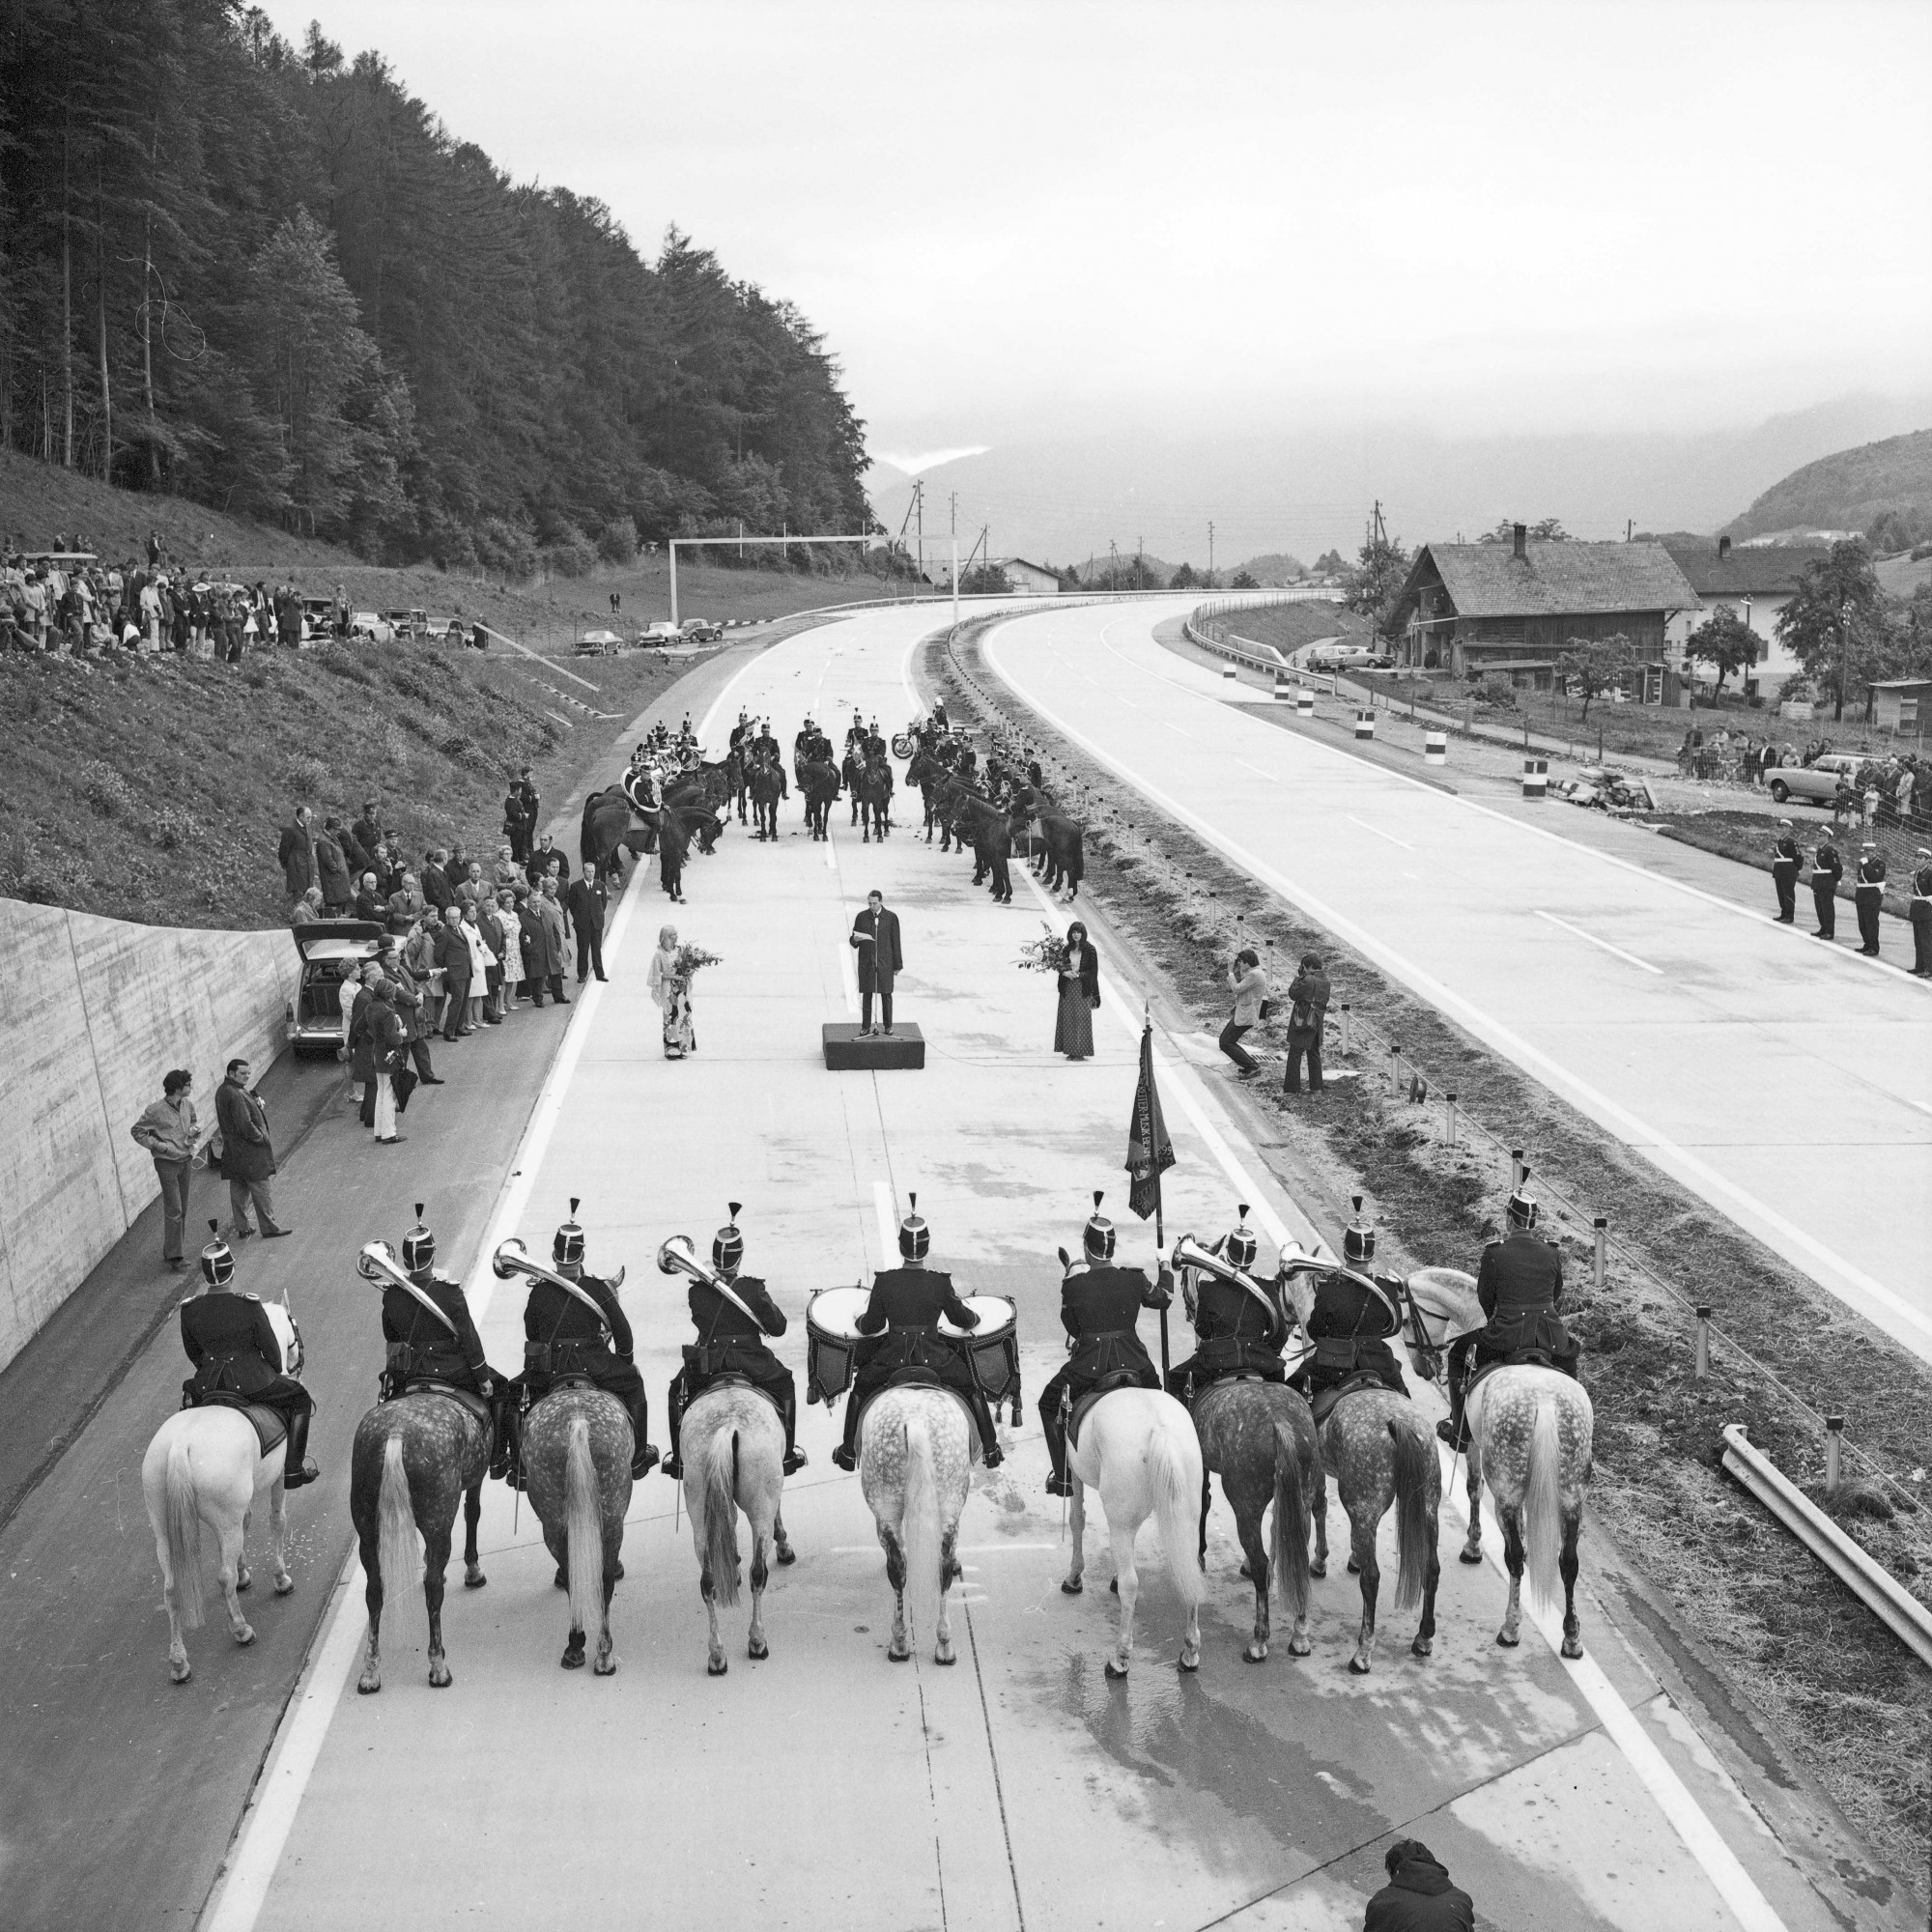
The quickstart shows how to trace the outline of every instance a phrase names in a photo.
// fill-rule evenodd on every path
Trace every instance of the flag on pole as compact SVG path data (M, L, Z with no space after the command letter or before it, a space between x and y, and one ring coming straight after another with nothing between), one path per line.
M1154 1080L1151 1027L1145 1023L1140 1051L1140 1070L1129 1132L1126 1168L1131 1178L1129 1207L1142 1220L1158 1212L1161 1200L1160 1174L1175 1163L1175 1153L1165 1126Z

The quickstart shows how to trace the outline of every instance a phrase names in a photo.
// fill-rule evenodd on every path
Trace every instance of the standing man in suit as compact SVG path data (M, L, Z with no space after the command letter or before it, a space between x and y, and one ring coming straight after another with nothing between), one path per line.
M1815 936L1830 941L1835 936L1835 893L1844 868L1842 859L1828 828L1815 850L1814 867L1810 881L1817 922Z
M280 1238L293 1231L275 1224L270 1180L277 1167L265 1107L250 1087L251 1065L242 1058L229 1061L223 1081L216 1093L216 1115L223 1141L222 1172L228 1182L234 1232L239 1240L256 1232L248 1220L251 1204L264 1238Z
M858 915L848 943L858 952L857 973L862 1009L861 1037L873 1037L872 1012L875 992L879 1000L883 1034L893 1035L893 1004L895 977L903 970L899 924L895 913L885 909L881 891L869 892L867 908Z
M1796 886L1802 861L1790 819L1780 819L1778 836L1772 846L1773 872L1777 907L1777 923L1794 923L1796 914Z
M1918 847L1916 854L1919 864L1913 875L1909 911L1915 950L1913 976L1932 979L1932 848Z
M590 973L600 981L606 980L601 952L608 896L607 889L602 876L593 873L578 878L569 888L567 906L570 923L576 937L578 984L582 985Z
M1887 874L1887 863L1875 841L1867 839L1862 843L1862 855L1855 876L1854 902L1861 944L1860 950L1864 956L1879 956L1882 902Z

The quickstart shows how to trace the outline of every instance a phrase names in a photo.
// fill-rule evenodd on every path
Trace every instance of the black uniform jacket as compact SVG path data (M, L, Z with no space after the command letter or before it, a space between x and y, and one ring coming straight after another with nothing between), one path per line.
M1271 1314L1247 1290L1214 1276L1203 1276L1197 1293L1196 1334L1203 1344L1231 1338L1278 1352L1288 1339L1289 1325L1279 1303Z
M1386 1339L1391 1331L1391 1309L1352 1270L1336 1267L1318 1277L1315 1301L1305 1326L1316 1350L1304 1378L1312 1388L1334 1386L1360 1370L1371 1369L1392 1386L1400 1381L1400 1368Z
M1136 1330L1140 1308L1164 1308L1172 1298L1172 1288L1155 1288L1141 1270L1107 1264L1077 1269L1063 1280L1061 1320L1072 1346L1063 1374L1094 1379L1123 1368L1141 1371L1157 1386L1151 1360Z
M1887 862L1881 854L1861 860L1855 877L1855 890L1874 891L1882 888L1887 879Z
M1816 851L1812 882L1814 889L1821 887L1832 892L1844 871L1843 861L1835 846L1828 842L1820 845Z
M1528 1230L1519 1230L1484 1248L1477 1282L1478 1298L1489 1321L1484 1337L1486 1349L1512 1350L1538 1348L1560 1353L1569 1346L1567 1332L1556 1315L1564 1286L1560 1255L1554 1247Z
M608 1334L593 1311L561 1289L544 1281L534 1281L526 1303L525 1317L526 1367L536 1377L572 1373L593 1373L614 1353L617 1359L628 1364L635 1347L632 1331L614 1292L604 1279L585 1274L575 1284L596 1302L608 1321Z
M787 1320L772 1299L762 1279L738 1275L729 1285L753 1314L750 1317L707 1283L693 1281L688 1295L691 1316L701 1343L707 1345L729 1340L761 1343L764 1335L779 1336L786 1331Z
M979 1317L956 1296L951 1275L943 1271L902 1267L876 1273L867 1309L854 1322L862 1336L869 1338L854 1351L857 1367L879 1373L929 1358L936 1341L942 1352L953 1345L953 1338L936 1335L937 1324L942 1315L958 1328L977 1328Z
M1779 837L1774 843L1774 870L1788 869L1794 877L1802 861L1801 854L1794 838L1788 834Z
M491 1373L462 1287L449 1277L430 1272L416 1284L451 1320L455 1332L441 1323L412 1296L399 1286L385 1286L382 1305L383 1333L390 1348L390 1367L407 1377L432 1377L473 1388L478 1378ZM398 1359L397 1349L407 1350L407 1359Z
M196 1398L217 1391L252 1396L274 1392L283 1381L280 1344L263 1303L251 1294L223 1291L197 1295L180 1305L180 1323L185 1350L196 1369L190 1385Z

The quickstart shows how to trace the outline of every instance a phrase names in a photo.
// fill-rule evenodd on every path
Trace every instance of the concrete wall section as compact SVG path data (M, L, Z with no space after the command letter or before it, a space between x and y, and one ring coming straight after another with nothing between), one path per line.
M261 1072L282 1048L284 1005L294 997L298 957L286 932L230 932L152 927L0 899L0 1167L9 1184L0 1194L0 1368L10 1361L159 1192L152 1162L128 1133L172 1065L192 1069L204 1132L213 1128L213 1090L228 1058L245 1055Z

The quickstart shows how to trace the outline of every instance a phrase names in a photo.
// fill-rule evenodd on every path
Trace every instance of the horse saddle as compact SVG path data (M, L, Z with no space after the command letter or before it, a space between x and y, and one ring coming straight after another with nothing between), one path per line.
M1133 1370L1116 1370L1102 1376L1093 1388L1077 1399L1069 1412L1065 1437L1070 1446L1077 1446L1080 1429L1087 1415L1102 1397L1123 1388L1145 1386L1142 1378Z
M1472 1391L1483 1381L1500 1369L1524 1366L1551 1369L1574 1377L1575 1369L1552 1357L1548 1351L1541 1349L1525 1349L1484 1362L1474 1370L1463 1385L1463 1395L1465 1406Z
M246 1417L257 1433L261 1455L266 1456L284 1442L287 1435L286 1425L280 1413L232 1391L213 1391L187 1406L227 1407L237 1410Z
M876 1401L891 1390L903 1387L927 1388L946 1394L958 1404L967 1417L969 1431L977 1443L977 1418L967 1398L943 1380L930 1369L919 1366L909 1366L895 1371L867 1399L860 1408L855 1430L855 1440L862 1438L866 1414Z
M446 1398L456 1403L487 1429L494 1428L494 1419L489 1404L473 1391L432 1377L420 1376L408 1378L397 1391L397 1396L426 1394Z
M686 1410L703 1396L719 1390L739 1389L751 1392L764 1399L782 1421L782 1408L770 1392L742 1374L734 1371L726 1371L707 1378L692 1393L686 1406ZM687 1355L696 1351L686 1350Z
M1335 1407L1346 1396L1366 1389L1387 1390L1378 1375L1369 1370L1351 1375L1335 1386L1318 1391L1312 1399L1313 1419L1318 1430L1324 1424Z

